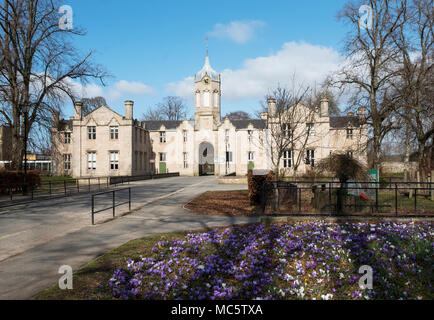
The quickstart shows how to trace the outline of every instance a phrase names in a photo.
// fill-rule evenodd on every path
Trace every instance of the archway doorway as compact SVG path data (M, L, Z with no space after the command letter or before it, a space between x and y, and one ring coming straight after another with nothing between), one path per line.
M199 145L199 174L200 176L209 175L214 175L215 171L214 158L214 148L212 144L208 142L204 142Z

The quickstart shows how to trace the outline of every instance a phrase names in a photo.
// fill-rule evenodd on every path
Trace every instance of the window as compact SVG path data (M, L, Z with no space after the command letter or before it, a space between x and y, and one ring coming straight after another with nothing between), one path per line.
M88 170L95 170L96 168L96 152L88 152Z
M283 124L282 127L282 131L284 136L286 137L290 137L291 132L290 128L291 130L291 128L290 124Z
M291 168L292 166L292 151L290 150L286 150L288 151L284 151L283 156L283 167L286 168Z
M187 169L188 167L188 155L187 153L183 153L184 169Z
M119 137L119 128L116 126L111 126L110 129L110 139L112 139L117 140Z
M71 168L71 154L65 154L63 155L64 165L64 170L70 170Z
M250 161L254 160L254 152L248 152L248 160Z
M218 106L218 102L219 96L218 92L214 92L213 97L214 107L217 108Z
M118 170L119 168L119 152L117 151L112 151L114 152L110 152L110 169L113 170Z
M307 132L309 136L315 136L315 131L314 124L310 123L311 124L307 124Z
M91 140L95 140L96 138L96 126L89 126L87 127L88 129L88 139Z
M347 154L350 158L353 158L353 151L348 151Z
M225 142L228 142L229 140L229 131L227 128L225 131Z
M70 144L71 142L71 133L69 132L65 132L64 135L64 143L66 144Z
M203 94L204 100L204 107L209 107L210 105L210 93L208 92L204 92L204 96Z
M253 138L253 131L252 130L248 130L248 141L251 142L252 142Z
M313 168L315 165L315 161L314 157L315 155L315 151L310 149L308 149L306 155L306 164L310 164Z
M166 132L162 131L160 133L160 143L166 143Z
M347 128L347 139L351 139L352 141L353 137L353 129L351 128Z
M183 130L183 141L186 142L187 142L188 138L188 135L187 130Z
M159 156L160 162L165 162L167 157L166 158L166 153L159 153Z

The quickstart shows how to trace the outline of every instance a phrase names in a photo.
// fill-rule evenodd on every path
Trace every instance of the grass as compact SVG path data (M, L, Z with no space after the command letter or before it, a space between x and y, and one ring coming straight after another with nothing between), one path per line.
M131 241L115 249L92 261L76 272L73 278L73 290L60 290L57 284L39 293L35 298L37 300L78 300L99 299L103 300L112 299L112 294L109 289L108 283L115 269L124 265L128 259L139 259L141 255L145 256L151 254L151 249L160 241L170 241L185 236L188 232L175 232L171 233L158 234L143 238Z

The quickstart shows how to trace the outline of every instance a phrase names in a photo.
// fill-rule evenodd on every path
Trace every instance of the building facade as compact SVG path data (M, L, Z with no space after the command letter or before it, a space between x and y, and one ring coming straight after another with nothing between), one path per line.
M221 117L221 76L211 66L207 54L204 66L194 77L194 85L195 109L194 120L164 121L138 121L133 119L133 101L125 101L125 116L120 115L107 107L103 106L83 116L81 102L75 103L75 115L69 120L54 119L52 133L53 157L53 170L60 174L67 174L77 177L138 175L156 173L178 172L182 175L195 176L208 174L219 175L234 173L238 175L245 175L249 169L273 169L275 165L276 142L273 138L276 126L283 127L277 120L275 99L268 99L268 112L262 113L260 119L236 120ZM297 118L297 127L292 123L284 124L293 129L292 134L301 137L290 146L282 155L279 165L287 174L302 174L314 166L317 161L327 156L332 152L349 152L363 163L367 162L366 152L367 132L365 120L365 111L362 107L357 115L352 114L342 117L333 117L328 114L328 100L322 100L321 105L314 110L302 105L291 107L292 119Z

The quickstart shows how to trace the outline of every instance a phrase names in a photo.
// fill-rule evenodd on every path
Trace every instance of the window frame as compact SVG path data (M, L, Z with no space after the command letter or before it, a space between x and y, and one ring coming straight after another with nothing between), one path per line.
M68 171L71 170L71 161L72 155L70 154L63 154L64 170L64 171ZM68 163L68 167L67 165Z
M96 169L96 160L97 162L96 155L96 151L91 151L87 152L87 165L88 171L95 171ZM89 157L92 156L94 157Z
M71 144L71 136L72 138L71 132L64 132L64 144Z
M88 132L88 140L96 140L96 126L87 126Z
M119 138L119 126L111 126L109 127L110 133L110 139L113 140L118 140Z
M167 141L166 135L166 131L159 131L159 132L160 143L166 143Z
M292 150L285 150L283 154L283 168L292 168Z
M119 151L110 151L109 156L109 162L110 170L119 170Z

